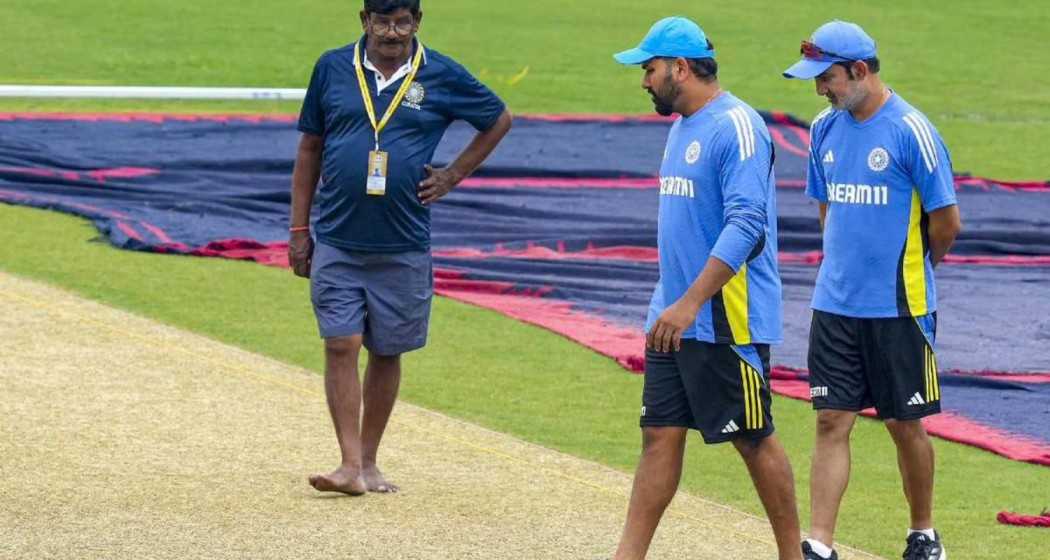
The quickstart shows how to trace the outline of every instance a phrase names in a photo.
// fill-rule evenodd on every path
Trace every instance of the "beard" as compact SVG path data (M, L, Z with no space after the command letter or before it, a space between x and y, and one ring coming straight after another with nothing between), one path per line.
M669 116L674 112L673 107L674 101L678 98L679 91L677 84L669 83L665 83L663 88L665 91L661 94L651 89L648 90L652 99L656 113L662 116Z
M835 109L851 111L865 101L867 94L860 84L853 82L850 86L845 94L840 96L831 94L827 96L829 102Z
M669 116L673 113L673 109L671 104L662 100L658 98L654 95L652 100L654 104L654 108L656 113L662 116Z

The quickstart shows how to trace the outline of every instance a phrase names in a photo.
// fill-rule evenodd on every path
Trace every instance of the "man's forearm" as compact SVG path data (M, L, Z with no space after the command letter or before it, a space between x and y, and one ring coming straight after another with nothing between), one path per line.
M931 264L935 266L946 256L962 228L960 213L956 204L930 212L928 216L929 221L927 231Z
M735 274L732 268L721 260L715 257L710 257L700 274L683 296L690 304L698 309L709 300L731 280Z
M300 147L293 170L291 194L291 206L290 225L294 227L308 226L313 199L320 175L321 161L321 151Z
M752 206L740 206L732 209L725 217L726 223L712 249L709 257L699 276L694 281L683 297L698 309L736 275L734 267L742 267L753 257L755 252L763 250L765 242L765 232L764 228L767 218L763 208Z
M931 228L929 231L929 247L931 263L934 266L938 265L941 260L946 256L954 242L956 236L955 232L946 232L936 231Z
M471 142L448 168L455 173L457 178L461 180L471 174L491 153L511 128L512 118L508 111L504 111L497 120L495 124L487 130L478 133Z

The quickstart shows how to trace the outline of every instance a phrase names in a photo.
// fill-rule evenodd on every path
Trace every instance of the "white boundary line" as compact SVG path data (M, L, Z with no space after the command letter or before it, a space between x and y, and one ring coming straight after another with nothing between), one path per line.
M291 100L302 100L305 95L305 89L291 88L238 88L216 87L129 87L107 86L46 86L24 85L0 85L0 97L53 98L117 98L162 99Z

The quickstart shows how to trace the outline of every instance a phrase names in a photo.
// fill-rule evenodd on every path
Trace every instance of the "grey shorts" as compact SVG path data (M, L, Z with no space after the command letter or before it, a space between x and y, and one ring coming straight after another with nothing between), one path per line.
M426 342L433 289L432 259L429 251L390 253L355 252L317 243L314 250L311 273L311 298L321 337L331 338L364 334L364 345L369 351L379 355L391 356L422 348Z

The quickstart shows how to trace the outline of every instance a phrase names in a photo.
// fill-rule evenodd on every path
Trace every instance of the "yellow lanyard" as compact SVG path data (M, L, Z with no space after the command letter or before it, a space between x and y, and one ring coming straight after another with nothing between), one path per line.
M411 71L407 75L381 120L377 123L375 110L370 91L366 80L360 53L364 48L362 39L354 49L354 61L358 82L365 108L374 132L376 151L379 151L379 134L386 126L403 99L414 80L420 66L423 55L423 45L417 41L417 49L413 59Z

